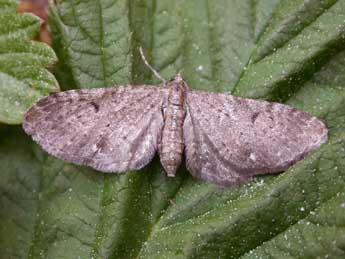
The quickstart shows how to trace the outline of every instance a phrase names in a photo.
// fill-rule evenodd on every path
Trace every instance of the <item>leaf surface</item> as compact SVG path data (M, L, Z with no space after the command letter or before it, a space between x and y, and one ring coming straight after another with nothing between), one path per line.
M226 91L243 96L280 101L313 114L325 120L330 131L329 141L320 148L282 174L261 177L237 187L223 188L191 178L183 167L175 178L167 178L162 172L157 158L142 171L118 175L103 174L84 167L68 164L47 155L17 128L2 128L0 147L0 189L2 193L0 220L5 223L0 227L0 252L8 257L49 258L281 258L310 258L321 257L340 258L345 256L344 222L345 202L345 44L345 5L344 1L284 1L272 0L252 1L246 0L194 1L124 1L120 0L80 1L59 1L57 6L51 5L50 23L54 38L54 48L60 60L55 72L62 88L92 88L127 83L158 83L140 59L137 48L142 46L149 61L164 77L169 78L181 70L184 77L192 88L213 91Z
M55 78L45 67L52 65L57 59L55 53L48 45L31 40L38 32L40 25L40 21L38 17L27 13L21 14L16 14L16 1L10 0L2 0L0 3L0 122L8 124L21 124L24 113L28 108L38 100L50 92L59 90L58 84Z

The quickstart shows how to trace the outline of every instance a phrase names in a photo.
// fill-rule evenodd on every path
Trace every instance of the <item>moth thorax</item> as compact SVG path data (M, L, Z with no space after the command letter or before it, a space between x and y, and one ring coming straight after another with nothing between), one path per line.
M186 90L183 84L183 82L179 83L171 84L170 88L170 92L169 97L168 99L170 104L176 105L179 106L183 106L184 104L185 98L185 94Z

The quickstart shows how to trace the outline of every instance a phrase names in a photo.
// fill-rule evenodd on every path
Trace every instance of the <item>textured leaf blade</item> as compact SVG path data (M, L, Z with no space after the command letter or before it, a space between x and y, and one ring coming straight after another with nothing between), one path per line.
M183 217L182 221L176 220L175 215L185 212L180 211L180 205L185 203L185 197L176 196L175 206L170 208L155 228L149 241L144 246L141 256L145 258L151 258L163 253L166 257L172 257L176 251L180 251L180 257L196 257L207 258L215 255L230 256L236 258L247 251L259 246L262 242L273 238L279 233L296 224L316 208L330 199L342 193L344 187L343 156L341 152L344 148L344 135L331 139L331 142L275 179L251 184L246 186L247 190L234 199L225 200L215 208L209 207L204 208L203 212L187 217ZM331 158L337 166L318 167L318 164L326 164ZM188 194L191 200L200 200L202 197L194 198L195 194L190 189ZM332 191L326 189L327 185L332 185ZM208 197L204 196L203 204ZM336 158L333 154L339 154Z
M278 235L276 238L265 243L256 249L246 254L240 258L255 258L259 257L282 258L290 257L307 258L321 258L325 257L336 258L341 258L345 255L343 251L345 244L344 237L342 229L344 225L344 192L339 192L336 196L323 203L320 207L297 224Z
M336 4L337 0L317 1L306 1L301 0L297 1L281 1L277 6L273 17L264 33L260 38L257 49L255 50L252 61L257 62L270 54L287 43L296 36L304 33L303 30L314 23L316 20L331 8L333 4Z
M341 227L335 232L329 227L322 240L312 240L312 232L323 232L322 223L338 227L344 187L344 141L344 52L340 43L343 23L340 18L343 14L341 1L326 1L323 9L316 12L308 9L303 1L292 1L292 9L277 1L265 0L253 6L253 1L222 1L215 3L204 1L175 2L171 1L129 1L103 1L98 2L60 1L57 7L52 6L51 24L54 30L54 45L61 62L57 71L63 88L93 87L132 82L149 83L156 82L138 56L137 47L142 45L150 61L167 79L181 69L191 87L213 91L233 91L237 94L280 100L323 118L330 129L330 142L279 176L263 177L238 187L222 189L210 184L192 179L182 169L176 178L170 180L162 174L157 160L142 171L119 176L100 174L89 169L70 165L51 157L43 156L35 145L33 163L39 163L41 173L37 175L28 170L40 187L40 199L29 205L35 213L24 216L31 231L23 239L28 246L19 249L21 240L14 238L11 246L3 241L6 231L0 232L0 245L9 255L18 254L34 258L40 257L149 258L230 258L262 256L280 258L285 255L284 251L300 256L331 254L338 257L345 256L340 249L344 233ZM284 27L284 13L296 18L301 10L305 10L306 17L298 17L305 23L286 39L273 43L279 29ZM312 44L308 38L321 23L329 29L335 27L341 29L320 34L314 49L302 49ZM10 190L9 199L22 194L24 190L11 188L10 181L18 181L6 178L0 181L0 190ZM17 203L5 204L9 212L2 218L9 218ZM2 136L12 136L10 143L23 134L10 131ZM3 160L10 164L17 153L13 152ZM309 232L301 228L312 221L316 222ZM301 229L306 241L296 244ZM0 154L5 154L9 148L9 143L5 143ZM284 65L270 66L265 63L270 60ZM286 67L291 68L283 79L280 74ZM320 6L318 1L309 1L310 6ZM4 168L5 175L12 175L14 171ZM271 82L263 90L262 85L265 80ZM293 44L295 50L289 50L287 44ZM313 251L313 241L320 249ZM19 226L12 230L20 234ZM118 45L110 42L118 38ZM317 61L314 68L309 61ZM324 211L332 211L327 218ZM260 70L260 63L266 69ZM112 70L116 66L121 70Z
M58 34L60 39L55 41L61 56L60 65L64 66L64 61L68 62L70 71L70 75L77 88L103 87L122 83L126 83L130 80L131 64L131 57L130 53L131 47L131 32L129 26L129 7L126 1L117 1L108 0L104 1L86 1L82 2L60 1L58 8L51 7L52 20L51 24L54 32Z
M0 122L11 124L18 124L22 122L24 112L35 102L50 92L59 90L58 84L54 77L49 71L43 68L53 64L57 59L55 54L50 47L42 43L30 41L38 32L40 25L39 18L29 14L15 14L15 1L1 1L0 6L1 11L0 15L0 84Z
M302 84L313 75L326 60L335 53L341 49L344 44L345 34L345 16L344 12L345 3L339 0L328 8L324 8L320 15L312 22L305 27L302 32L296 35L291 31L287 42L270 55L263 58L259 61L251 63L247 68L246 72L240 80L234 93L238 95L244 95L253 98L261 98L282 100L298 89L298 86Z
M36 224L40 224L37 217L39 203L41 163L32 148L32 143L22 132L18 127L2 127L0 130L1 137L0 144L0 165L1 177L0 181L1 205L0 218L2 223L0 225L0 253L3 258L23 258L28 257L31 245L32 238L34 234Z

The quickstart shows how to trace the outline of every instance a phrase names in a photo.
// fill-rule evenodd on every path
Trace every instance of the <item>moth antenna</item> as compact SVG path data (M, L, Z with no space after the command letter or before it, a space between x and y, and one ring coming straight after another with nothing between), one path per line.
M167 80L162 77L148 62L146 59L146 58L143 52L142 47L139 47L139 51L142 59L145 65L152 71L154 75L164 83L167 81Z

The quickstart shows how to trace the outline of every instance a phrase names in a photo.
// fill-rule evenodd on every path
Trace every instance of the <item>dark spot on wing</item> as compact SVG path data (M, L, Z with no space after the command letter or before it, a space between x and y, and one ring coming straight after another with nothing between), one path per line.
M51 102L48 97L46 97L42 99L37 102L36 105L37 107L41 107L45 106Z
M94 107L96 114L99 110L99 105L96 103L92 101L91 103L90 101L90 105L91 105Z
M256 120L260 113L261 112L256 112L251 116L251 120L253 124L254 124Z
M107 142L105 138L103 137L96 145L97 149L102 151L103 150L106 148L107 144Z

